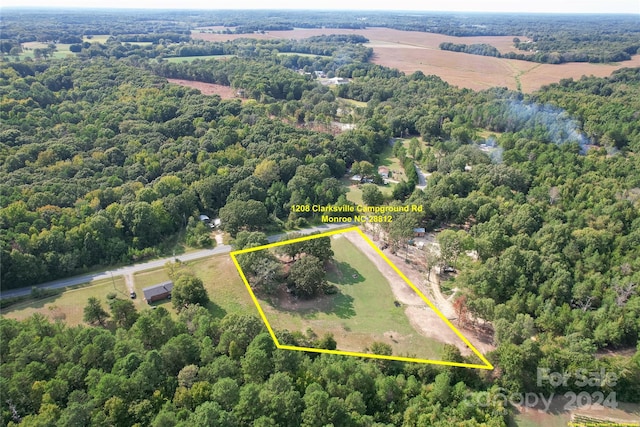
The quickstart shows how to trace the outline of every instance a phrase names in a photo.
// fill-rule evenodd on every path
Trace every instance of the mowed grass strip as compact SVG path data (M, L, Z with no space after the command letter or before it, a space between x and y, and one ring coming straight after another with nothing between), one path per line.
M36 313L42 314L52 320L60 320L69 325L83 324L84 308L89 297L95 297L99 299L105 309L108 310L106 294L116 292L119 298L129 298L129 292L127 288L123 277L119 276L112 279L105 279L97 281L92 284L76 289L71 289L57 295L37 300L33 300L27 301L13 305L2 311L2 315L8 318L12 318L18 320L23 320L31 316Z
M123 276L114 276L113 279L100 280L76 289L70 289L57 295L37 300L31 300L16 304L2 310L2 316L22 321L36 313L40 313L52 320L61 320L70 326L83 324L84 308L89 297L97 297L105 309L109 312L107 294L116 292L118 298L129 298L129 291ZM251 299L228 254L223 254L187 263L187 265L202 280L211 301L207 307L214 316L220 318L229 313L234 313L258 316L257 310ZM138 297L133 301L138 311L152 309L144 300L142 289L169 280L169 276L164 268L140 272L133 275L134 287ZM177 313L169 299L152 304L164 307L176 317Z
M304 333L310 328L319 336L328 333L332 333L337 343L338 350L362 352L374 342L381 342L391 345L394 355L408 355L426 359L438 359L443 349L442 343L420 335L411 325L404 312L404 307L395 307L395 298L388 282L374 264L358 249L346 239L338 235L331 240L334 253L335 267L330 270L327 276L329 282L337 286L339 290L338 294L325 296L309 301L300 301L294 304L287 304L286 309L279 303L272 304L263 300L261 304L272 327L276 330L298 331Z

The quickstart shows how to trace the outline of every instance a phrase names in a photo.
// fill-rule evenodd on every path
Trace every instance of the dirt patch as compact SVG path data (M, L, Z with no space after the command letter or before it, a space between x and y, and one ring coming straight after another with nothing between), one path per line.
M444 325L442 319L431 309L427 307L411 306L406 308L405 313L411 324L419 333L425 336L436 340L440 342L455 345L463 355L468 356L472 354L470 348L464 344L454 331Z
M448 327L438 315L430 308L424 302L377 252L355 231L341 234L346 238L368 257L388 281L397 300L402 304L406 306L405 313L413 328L422 335L439 341L457 346L463 355L467 356L472 354L469 348L452 329ZM433 302L432 293L425 280L423 274L414 270L400 258L390 254L384 253L390 260L411 282L426 297ZM476 349L483 353L495 349L492 345L473 336L465 335ZM443 305L444 311L437 304L436 307L447 317L451 316L447 305Z
M194 81L179 79L167 79L170 83L192 88L200 90L202 94L207 95L219 95L223 99L228 99L237 98L236 90L231 87L217 84Z
M285 311L294 312L302 314L320 311L329 311L333 308L335 304L333 295L318 295L308 299L300 298L287 291L287 285L280 285L272 295L257 295L262 300L268 301L272 306L278 310Z
M446 42L465 44L487 43L495 47L502 53L517 51L513 46L512 36L455 37L438 34L398 30L386 28L370 28L361 30L339 29L297 29L290 31L274 31L263 34L221 34L199 33L192 34L192 38L217 41L234 40L240 38L271 39L300 39L318 35L341 34L361 34L371 41L367 44L374 50L373 63L399 69L408 74L419 70L428 75L436 75L453 85L476 90L480 90L498 86L516 90L519 82L523 92L530 93L545 85L567 78L579 79L583 75L608 76L615 70L625 67L640 67L640 55L633 56L632 60L614 64L569 63L556 65L550 64L541 64L525 61L481 56L449 51L439 50L439 43ZM517 36L525 41L527 37Z

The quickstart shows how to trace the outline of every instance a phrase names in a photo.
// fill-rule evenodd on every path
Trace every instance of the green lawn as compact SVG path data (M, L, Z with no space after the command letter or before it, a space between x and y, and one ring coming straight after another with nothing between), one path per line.
M207 308L217 317L222 317L229 313L259 315L229 255L223 254L206 259L190 262L186 264L198 277L202 279L211 301ZM137 273L134 277L136 291L141 299L143 298L143 288L170 280L167 271L164 268ZM173 314L177 314L169 299L153 303L154 306L163 306Z
M46 316L53 320L58 319L64 320L68 325L77 325L83 323L83 310L89 296L95 296L102 302L104 308L108 309L106 296L115 290L120 298L129 298L129 291L122 276L118 276L113 279L106 279L75 289L68 290L58 295L38 300L30 300L10 306L2 311L3 316L20 320L25 319L37 312ZM228 313L259 315L229 255L223 254L210 258L194 261L187 264L197 276L201 278L212 302L207 307L215 317L222 317ZM138 297L133 302L139 310L149 309L149 305L144 300L142 288L170 280L164 268L136 273L134 277L134 287ZM173 314L177 315L169 299L152 304L164 307Z
M89 297L93 296L98 298L103 303L103 308L107 309L107 294L115 292L122 298L129 298L129 292L125 285L123 277L115 277L112 279L106 279L98 281L90 285L68 290L58 295L34 301L32 300L16 304L4 309L2 315L11 318L22 320L27 318L35 313L39 313L53 320L63 320L69 325L77 325L83 323L83 310ZM140 306L140 300L136 300L137 305Z
M352 105L356 107L365 108L367 107L367 102L358 101L346 98L342 98L338 97L337 99L343 101Z
M378 166L384 166L390 169L391 173L391 179L398 181L406 180L406 176L403 168L398 159L393 155L392 150L392 146L387 145L379 156Z
M363 191L362 186L365 184L358 185L353 183L347 179L342 179L341 182L345 188L347 193L346 194L347 200L348 200L358 205L363 205L362 195ZM390 183L386 185L379 185L378 187L385 196L390 197L393 191L394 183Z
M382 274L369 259L344 237L332 238L332 245L336 268L331 269L328 274L328 281L338 287L339 291L336 295L325 296L314 300L282 304L282 298L278 301L262 302L262 306L271 324L275 329L305 332L310 327L319 337L328 332L333 334L339 350L354 351L362 351L375 341L387 343L392 346L394 355L414 355L420 358L438 358L442 350L442 344L434 340L424 337L414 330L404 312L404 308L394 306L395 299L389 284Z

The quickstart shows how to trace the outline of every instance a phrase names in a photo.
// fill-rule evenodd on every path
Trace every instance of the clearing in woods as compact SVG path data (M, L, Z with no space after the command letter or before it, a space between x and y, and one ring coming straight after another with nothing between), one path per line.
M277 346L284 349L312 351L346 355L487 369L492 369L491 365L419 291L401 274L357 227L355 227L233 252L232 256L249 292L272 336ZM338 288L337 294L320 296L309 300L297 299L282 288L272 295L256 295L237 262L236 255L259 250L270 250L274 247L330 235L334 258L326 268L328 282ZM331 350L283 345L279 343L277 336L284 330L306 333L310 328L318 337L330 333L337 343L337 350ZM444 343L456 345L470 362L463 363L441 360ZM388 344L392 349L393 356L367 353L374 342ZM369 246L373 253L384 260L387 268L381 269L370 260L370 256L361 250L361 246Z
M485 43L496 47L501 53L518 52L513 46L513 37L517 36L524 40L528 39L520 35L503 36L459 37L413 31L404 31L386 28L348 29L326 29L296 29L289 31L272 31L261 34L225 34L192 32L192 38L216 41L232 40L240 38L271 39L299 39L326 34L359 34L369 39L368 46L374 50L372 62L400 70L408 74L419 70L428 75L436 75L453 85L476 90L481 90L498 86L530 93L545 85L567 78L579 79L583 75L593 75L599 77L606 77L619 68L640 66L640 55L633 56L631 60L613 64L568 63L562 64L541 64L527 61L472 55L459 52L445 51L438 49L441 42L450 42L460 44L472 44Z
M217 84L186 80L169 78L168 82L175 84L200 90L202 94L207 95L219 95L223 99L228 99L237 98L237 91L231 87Z

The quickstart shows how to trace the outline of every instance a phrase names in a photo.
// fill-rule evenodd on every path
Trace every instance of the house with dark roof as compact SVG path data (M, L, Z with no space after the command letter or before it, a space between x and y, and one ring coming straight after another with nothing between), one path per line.
M143 289L144 299L149 303L165 299L166 298L170 298L173 287L173 281L168 281L152 286Z

